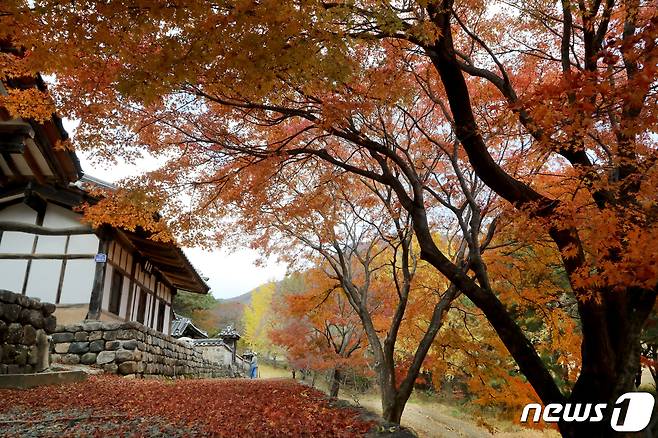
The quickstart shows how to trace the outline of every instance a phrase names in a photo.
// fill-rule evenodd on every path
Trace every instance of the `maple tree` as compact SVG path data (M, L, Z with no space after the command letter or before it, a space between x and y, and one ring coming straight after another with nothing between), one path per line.
M104 156L133 157L142 148L169 161L164 167L134 184L164 203L157 207L178 217L178 230L206 230L216 224L206 218L228 216L231 205L244 198L258 207L273 193L267 189L272 174L294 167L298 176L314 170L320 161L388 188L411 219L421 256L481 310L543 403L614 401L619 394L631 390L640 362L640 332L656 300L658 253L652 246L657 236L656 95L658 14L654 2L628 0L539 2L531 1L494 2L439 0L423 2L318 2L243 1L208 3L191 0L148 4L79 2L68 4L45 0L27 4L14 0L1 5L2 36L28 48L17 67L3 68L5 76L21 70L38 70L57 73L59 102L66 113L81 120L77 143ZM468 169L519 216L527 219L527 233L548 241L559 254L558 263L569 283L563 287L575 300L581 340L581 367L572 390L562 390L507 304L473 245L469 246L467 267L456 264L432 237L440 201L433 194L423 169L442 146L457 144L460 169ZM601 437L611 433L604 420L596 425L559 424L564 436L581 436L594 426ZM10 96L19 115L27 96ZM394 130L390 120L404 120ZM184 190L189 197L171 196ZM98 220L113 220L99 213Z
M304 175L288 173L285 168L268 177L268 196L254 207L253 198L232 203L231 214L239 218L241 224L233 241L240 241L240 236L249 236L249 240L255 240L266 254L277 252L293 266L305 266L309 261L331 281L321 296L324 301L335 291L342 292L358 320L372 354L372 366L376 373L382 397L383 416L389 421L398 422L428 353L443 323L445 315L459 292L440 276L425 273L416 281L419 259L417 249L413 248L413 235L410 217L395 199L390 188L349 176L332 173L330 167L324 166L328 174L318 173ZM480 246L479 231L472 228L482 226L475 197L481 188L477 182L470 183L462 176L457 178L472 197L472 205L465 201L460 208L454 207L454 213L460 219L442 218L439 222L460 232L462 226L471 236L467 239L456 238L445 246L461 264L468 264L464 259L468 241L477 245L481 254L493 236L493 222ZM444 200L446 206L462 200L454 190L451 199ZM438 191L447 191L451 183L437 186ZM303 357L307 365L312 362L306 353ZM288 328L301 329L301 324L297 323ZM403 338L400 333L415 332ZM316 171L323 167L322 163L317 163ZM258 193L251 186L248 193ZM338 378L333 381L336 392ZM283 335L292 335L284 330Z
M268 332L271 341L285 349L288 362L293 368L313 370L317 372L330 371L330 383L329 396L337 397L346 372L350 370L363 374L363 369L367 369L368 362L364 355L367 342L358 317L343 294L333 293L337 286L322 271L312 270L305 273L304 282L309 286L302 293L293 293L286 291L275 305L275 318L280 322Z

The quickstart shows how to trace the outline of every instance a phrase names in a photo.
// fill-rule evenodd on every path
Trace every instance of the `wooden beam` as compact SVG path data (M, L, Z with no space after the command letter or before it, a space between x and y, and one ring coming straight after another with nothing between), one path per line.
M55 304L59 304L61 300L62 289L67 265L67 259L64 259L61 266L57 292ZM65 243L64 253L67 253L70 242L70 236L67 236Z
M0 121L0 133L9 134L18 134L26 136L33 138L35 134L34 130L30 124L26 122L14 119L12 120Z
M19 135L8 135L0 140L0 150L7 153L22 153L26 150L24 142L24 137Z
M96 254L34 254L26 253L22 254L18 253L0 253L0 259L13 260L61 260L66 259L70 260L77 259L94 259Z
M66 172L63 168L62 165L58 159L54 149L54 145L50 140L44 130L42 125L37 125L35 131L35 142L39 147L54 175L55 175L56 179L62 182L70 182Z
M90 227L73 227L57 229L18 222L8 221L0 221L0 230L5 231L11 231L42 235L54 236L69 235L73 235L92 234L94 230Z
M45 216L45 212L47 207L47 201L37 194L33 192L28 190L23 198L23 203L34 210L39 214L37 215ZM37 221L37 226L42 226L43 221Z
M100 319L102 306L103 293L107 262L96 262L95 273L90 300L88 313L86 319L96 320ZM106 254L109 246L109 240L107 237L107 232L103 229L99 231L99 242L98 253L102 253Z
M33 191L38 193L46 199L71 207L78 207L85 201L92 201L93 199L89 197L85 197L85 193L80 190L71 188L67 189L61 189L48 185L33 184L32 189Z
M17 166L12 157L10 153L4 152L1 153L12 174L10 177L18 178L18 179L26 177L20 172L20 171Z
M133 232L127 232L127 237L132 240L143 244L159 246L169 245L171 247L176 247L176 242L172 241L167 242L157 241L139 236Z
M25 148L23 155L24 158L31 170L36 180L41 184L46 184L46 178L38 164L28 148Z

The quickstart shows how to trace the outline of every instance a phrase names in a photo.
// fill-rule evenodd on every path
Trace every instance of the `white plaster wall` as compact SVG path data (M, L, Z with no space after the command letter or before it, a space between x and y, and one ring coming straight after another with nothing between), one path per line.
M0 289L5 289L17 293L22 293L22 289L25 278L26 269L27 267L27 260L0 260Z
M92 260L68 260L65 272L60 304L72 304L89 303L92 289L96 263Z
M163 333L168 334L170 334L170 324L171 326L170 317L170 307L169 305L165 305L165 315L164 322Z
M99 241L96 235L92 234L87 234L85 235L74 235L70 236L70 239L67 254L97 254L99 246Z
M132 316L132 317L128 319L132 320L137 321L138 317L139 303L141 295L143 292L140 287L136 287L134 295L133 303Z
M149 327L153 326L152 325L152 307L153 303L151 294L147 294L146 304L145 317L145 322L144 324Z
M0 243L0 253L15 253L22 254L31 253L34 243L35 236L31 234L19 232L2 232L2 240Z
M26 205L21 203L10 206L0 210L0 221L8 221L25 223L30 224L36 224L37 212L31 208Z
M119 314L121 317L125 317L127 311L129 294L130 282L129 278L124 276L123 281L122 294L121 298Z
M153 312L153 320L151 326L155 329L157 330L158 312L160 304L160 301L156 299L155 298L154 304L155 308Z
M49 228L60 228L83 227L82 223L80 222L81 214L59 206L49 203L46 209L43 226Z
M128 255L127 251L123 250L121 252L120 267L127 271L128 271L127 267L127 263Z
M108 263L106 267L106 271L104 281L103 288L102 307L101 305L102 310L109 311L109 304L111 287L112 279L113 267Z
M66 236L48 236L42 235L37 237L36 254L65 254Z
M227 366L232 364L232 352L228 350L222 346L200 346L198 345L194 347L202 352L202 356L207 360Z
M26 295L31 297L38 298L45 302L56 303L56 298L62 264L62 260L32 260L29 276L26 289Z
M138 297L138 288L136 284L134 284L133 287L133 295L132 300L129 304L128 313L128 320L136 320L134 316L135 314L135 309Z

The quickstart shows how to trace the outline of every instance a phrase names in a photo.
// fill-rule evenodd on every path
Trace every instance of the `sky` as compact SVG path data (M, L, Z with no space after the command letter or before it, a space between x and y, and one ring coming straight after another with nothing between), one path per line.
M184 252L195 267L203 276L209 278L208 283L211 288L211 293L217 298L229 298L243 294L268 281L282 279L286 271L286 266L271 259L261 266L256 266L255 262L260 256L257 251L247 248L231 252L220 247L210 253L199 248L183 248ZM139 174L155 168L157 163L147 160L143 160L134 165L125 163L120 163L107 168L89 159L88 154L77 152L84 173L109 182L114 182L126 177ZM74 140L77 122L64 119L64 126Z

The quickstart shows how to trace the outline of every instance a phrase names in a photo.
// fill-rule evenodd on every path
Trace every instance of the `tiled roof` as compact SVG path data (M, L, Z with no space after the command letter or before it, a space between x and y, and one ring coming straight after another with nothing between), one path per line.
M195 346L222 346L229 350L230 351L232 351L230 347L226 344L224 343L222 339L218 338L208 338L206 339L194 339L192 340Z
M220 332L218 336L221 338L227 338L240 339L241 337L239 333L234 329L232 325L228 325Z
M172 322L171 337L182 337L186 331L189 331L191 335L195 335L202 338L208 338L208 333L200 329L193 324L190 318L178 315L175 314L175 318Z

